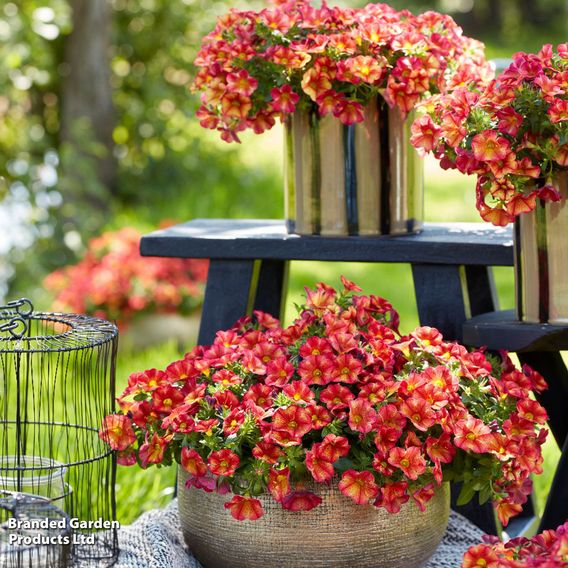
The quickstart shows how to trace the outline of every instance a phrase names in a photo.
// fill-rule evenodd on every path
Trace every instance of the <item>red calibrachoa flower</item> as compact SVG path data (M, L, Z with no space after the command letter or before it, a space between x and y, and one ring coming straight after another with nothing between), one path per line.
M290 474L290 470L288 467L278 470L271 468L269 472L268 489L276 501L281 503L291 492Z
M532 538L520 537L514 538L506 542L501 542L495 537L484 537L485 543L470 547L465 553L461 567L466 568L563 568L568 566L568 521L555 530L546 530Z
M78 264L60 269L50 274L45 280L45 287L56 296L53 306L54 310L91 315L118 322L120 327L125 327L138 313L173 312L189 313L201 304L203 288L208 268L207 261L141 257L139 250L141 233L131 227L115 232L108 232L90 241L84 257Z
M129 417L122 415L110 415L105 417L102 427L98 436L114 450L123 451L130 447L136 440L136 435L132 426L132 421Z
M294 512L309 511L321 504L322 500L320 497L311 492L303 491L291 493L283 499L282 504L283 508Z
M156 433L155 432L148 441L140 446L138 453L142 467L147 467L148 465L159 464L163 461L165 452L167 445L167 441Z
M322 116L333 115L348 126L364 120L364 105L378 95L392 107L397 107L403 116L412 111L418 102L435 93L450 91L465 84L471 85L492 76L492 70L484 58L483 45L465 36L451 17L430 11L416 16L406 10L399 12L384 4L371 4L361 9L329 7L325 1L317 9L307 0L294 0L290 2L272 1L273 7L259 12L231 10L230 16L221 17L213 31L205 37L195 63L199 70L192 87L201 93L202 105L196 113L202 127L219 131L224 141L239 141L238 133L249 127L259 134L272 127L278 117L284 120L298 108L307 109ZM563 106L554 107L551 120L562 120ZM427 125L422 135L428 146L434 146Z
M379 492L379 487L375 482L373 474L369 471L358 472L350 468L344 473L338 486L341 492L346 496L350 498L356 503L360 505L366 504L375 499Z
M398 513L402 507L410 498L407 492L408 487L408 483L404 481L399 482L391 483L387 483L381 490L380 496L376 504L378 506L382 506L390 513Z
M314 444L312 450L306 452L305 463L307 468L314 480L318 483L322 483L331 480L334 475L334 471L333 462L327 460L321 451L321 444Z
M211 472L215 475L228 477L233 476L240 463L240 457L229 449L224 449L212 452L208 459L207 464Z
M465 497L479 492L492 499L502 523L520 511L532 488L530 474L541 472L546 413L531 393L547 388L541 376L527 367L518 370L504 353L501 359L448 342L435 329L422 327L403 337L398 331L399 319L391 304L376 296L352 295L358 287L344 278L341 293L325 284L317 284L293 324L284 329L270 316L257 312L236 322L232 328L218 333L211 346L196 347L181 360L168 365L166 372L155 369L133 374L118 401L121 412L105 419L99 436L119 453L121 464L168 465L177 460L188 477L185 485L192 490L235 494L227 507L236 519L254 519L262 514L257 496L269 496L291 511L307 511L321 504L316 485L338 483L339 491L358 504L373 504L395 514L410 500L423 511L445 478L463 482Z
M272 425L273 429L287 433L295 437L301 437L309 432L313 427L310 413L306 408L296 405L292 405L285 409L278 409L272 418Z
M415 446L412 446L406 449L398 447L392 449L388 458L388 463L402 471L408 479L415 480L426 471L426 461L422 455L419 448Z
M480 544L472 547L466 552L462 563L462 568L478 568L482 567L489 568L502 568L496 552L488 545L484 544Z
M568 90L565 83L568 70L567 44L560 44L555 54L551 45L545 45L538 54L515 53L512 64L495 80L475 86L470 84L459 87L451 93L435 97L427 103L428 115L419 118L413 124L411 141L421 154L433 152L445 169L455 168L463 173L477 175L477 209L483 219L496 225L507 225L519 215L534 210L538 199L557 201L561 196L552 183L554 175L566 175L568 168Z
M455 425L454 432L454 443L457 447L467 451L473 451L477 453L486 453L494 444L494 438L489 427L480 420L469 416L466 420L460 421Z
M224 503L225 508L230 510L232 517L239 521L248 520L254 521L262 517L264 513L262 506L259 500L251 497L245 497L238 495L234 495L230 502Z
M377 416L377 414L372 405L365 399L356 399L349 403L349 416L348 423L350 428L355 431L366 434L372 431L375 427Z
M207 467L202 457L196 450L185 447L181 451L181 465L185 471L195 477L201 477L207 474Z

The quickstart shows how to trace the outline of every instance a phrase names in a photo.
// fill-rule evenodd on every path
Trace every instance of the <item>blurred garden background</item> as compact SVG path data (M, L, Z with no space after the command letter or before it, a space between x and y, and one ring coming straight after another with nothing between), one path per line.
M231 8L261 8L265 3L257 1L158 0L2 0L0 12L0 301L30 296L38 309L52 309L54 297L44 283L45 276L83 258L92 238L91 256L113 243L104 233L128 229L143 234L165 224L200 217L283 218L282 166L282 131L277 127L262 136L244 135L240 146L220 142L216 133L202 129L194 115L199 99L188 90L195 70L192 65L201 37L213 28L215 18ZM545 43L560 43L568 38L568 0L393 0L392 6L419 11L433 9L451 14L469 35L485 41L489 58L508 58L517 50L536 51ZM362 285L365 292L386 296L400 312L405 332L418 323L410 268L403 265L386 265L294 263L291 274L291 287L286 316L289 320L305 285L313 285L316 278L334 284L341 274ZM434 161L426 161L426 220L431 221L479 221L474 205L473 179L440 170ZM143 511L160 506L172 497L174 469L146 472L120 469L118 492L118 518L129 523ZM131 372L167 365L191 346L172 340L164 345L122 349L118 364L118 389L122 388ZM143 272L146 260L136 259L136 245L121 252L95 279L84 265L81 273L67 274L64 286L85 297L87 286L99 290L116 286L108 274L129 259ZM165 302L183 301L187 313L199 306L204 274L200 275L186 297L179 298L169 289L159 291ZM495 271L502 308L513 306L512 269L499 269ZM143 293L134 289L128 296L138 304L122 307L128 313L158 307L143 299ZM117 242L132 241L132 234L118 233ZM353 0L336 3L356 7L366 3ZM549 446L549 461L555 461L556 448ZM119 313L106 311L110 319L120 319ZM180 267L156 268L171 273Z

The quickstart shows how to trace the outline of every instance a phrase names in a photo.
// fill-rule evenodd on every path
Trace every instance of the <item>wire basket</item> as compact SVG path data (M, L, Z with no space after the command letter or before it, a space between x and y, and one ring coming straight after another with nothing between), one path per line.
M84 540L84 545L73 547L74 563L79 566L113 566L118 556L115 492L116 461L113 454L98 435L104 417L114 410L115 368L118 332L114 325L102 320L78 315L34 312L30 301L23 299L0 307L0 490L43 497L70 517L74 532L95 537Z

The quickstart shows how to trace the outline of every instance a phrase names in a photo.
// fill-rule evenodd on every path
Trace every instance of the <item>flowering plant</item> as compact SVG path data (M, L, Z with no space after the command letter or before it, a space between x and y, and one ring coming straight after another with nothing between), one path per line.
M433 98L429 104L429 113L413 122L411 143L423 154L432 150L444 168L456 168L467 174L477 174L477 208L482 218L496 225L505 225L514 220L516 215L534 210L537 198L555 201L561 198L550 180L557 172L568 171L568 43L564 43L554 52L551 45L545 45L537 55L520 52L513 56L513 63L495 80L482 89L458 88L454 92Z
M85 257L76 265L65 267L50 274L45 281L46 288L56 294L53 308L57 311L70 311L76 313L85 313L126 324L136 314L142 312L190 311L202 302L202 287L207 275L207 261L153 258L141 258L139 251L141 234L133 228L126 228L116 232L108 232L90 241Z
M473 568L481 566L488 568L565 568L568 564L568 521L555 530L546 530L530 539L523 537L514 538L505 543L492 536L484 536L485 544L481 544L471 547L465 554L461 568Z
M530 472L541 472L541 450L547 431L539 428L547 419L545 410L530 397L531 389L542 391L546 386L541 376L527 367L518 371L504 354L501 362L478 351L471 353L457 343L446 342L434 328L420 327L406 337L398 334L398 314L384 298L353 294L360 289L346 279L341 293L322 283L307 292L307 300L293 324L283 329L273 317L259 312L238 322L232 329L218 332L212 346L199 346L163 371L154 369L133 374L118 401L122 413L107 416L99 436L118 452L122 464L170 464L176 460L189 475L187 485L207 491L232 492L234 497L225 505L236 519L255 519L262 515L261 503L254 497L268 490L275 500L291 511L310 510L322 501L304 484L329 483L339 475L339 490L357 504L373 503L395 514L411 497L422 510L443 480L464 481L460 502L467 502L478 492L481 501L494 500L503 524L521 508L531 490Z
M237 133L249 127L259 134L271 128L277 118L293 113L297 107L317 109L320 115L332 114L347 125L363 121L363 105L380 93L391 107L397 106L404 116L426 95L454 88L492 75L492 69L484 59L483 44L465 36L451 17L430 11L416 17L407 11L398 12L385 4L370 4L362 9L329 7L324 0L320 9L313 7L309 0L274 1L275 7L258 12L232 10L219 20L213 32L206 36L195 63L200 69L194 81L194 89L202 91L202 104L198 112L202 127L218 130L225 141L239 141Z

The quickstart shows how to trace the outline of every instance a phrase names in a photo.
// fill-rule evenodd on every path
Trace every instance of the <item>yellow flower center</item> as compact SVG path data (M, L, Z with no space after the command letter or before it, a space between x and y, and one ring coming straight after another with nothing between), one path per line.
M469 432L466 436L467 439L470 440L474 440L476 439L476 435L472 432Z
M408 459L405 458L401 460L401 465L404 467L409 467L410 465L410 463Z

